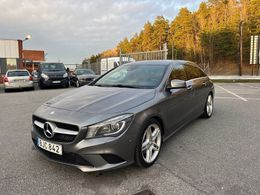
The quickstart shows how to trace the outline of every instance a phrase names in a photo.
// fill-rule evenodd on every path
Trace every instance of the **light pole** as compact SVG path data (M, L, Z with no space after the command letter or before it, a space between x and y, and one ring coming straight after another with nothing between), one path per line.
M242 15L243 13L242 12L243 6L241 2L240 3L238 6L240 13L239 31L239 56L240 54L239 61L239 76L242 76L242 72L243 56L243 22L244 24L243 19L243 15Z
M243 57L243 21L240 21L239 25L240 37L240 56L239 71L239 76L242 76L242 71Z
M32 36L28 34L29 35L25 35L27 36L22 40L22 44L26 41L32 38ZM24 57L24 52L22 56L23 56L24 64L25 69L26 67L26 59ZM22 46L22 48L23 48L23 47Z

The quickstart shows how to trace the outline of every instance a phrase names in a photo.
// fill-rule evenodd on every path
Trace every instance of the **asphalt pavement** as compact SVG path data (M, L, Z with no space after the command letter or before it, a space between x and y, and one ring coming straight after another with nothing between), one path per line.
M176 134L163 144L162 150L157 162L151 167L147 169L142 169L135 166L131 166L107 172L91 173L84 173L75 168L47 161L33 148L30 134L31 126L31 115L36 108L49 99L67 90L74 90L74 88L64 89L54 89L30 91L21 91L6 93L0 91L0 194L105 194L127 194L131 195L148 189L155 194L186 194L260 194L260 83L226 83L216 84L215 111L211 119L197 119Z

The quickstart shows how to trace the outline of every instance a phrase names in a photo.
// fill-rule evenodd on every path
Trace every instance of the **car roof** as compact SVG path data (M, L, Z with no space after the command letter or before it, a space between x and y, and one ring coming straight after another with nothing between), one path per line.
M7 72L20 71L27 71L28 73L28 70L24 69L9 69L11 70L7 70Z

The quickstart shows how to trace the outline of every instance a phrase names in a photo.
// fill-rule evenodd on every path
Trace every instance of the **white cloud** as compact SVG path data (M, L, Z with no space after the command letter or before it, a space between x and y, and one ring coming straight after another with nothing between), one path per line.
M193 10L197 8L200 0L139 0L47 0L0 0L0 38L7 38L22 39L26 34L30 34L34 37L23 45L27 49L44 49L48 54L48 60L55 61L60 60L66 63L80 63L84 57L94 54L113 47L126 36L130 36L134 33L140 31L146 21L153 21L157 15L162 15L171 20L177 14L180 7L185 6Z

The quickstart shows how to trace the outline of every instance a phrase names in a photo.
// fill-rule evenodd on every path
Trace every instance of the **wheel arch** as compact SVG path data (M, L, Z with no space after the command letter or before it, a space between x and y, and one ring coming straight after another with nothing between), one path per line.
M165 131L164 127L165 128L163 120L160 116L156 115L152 116L147 120L154 119L159 122L160 126L161 124L162 132L162 136L164 136Z

